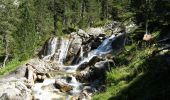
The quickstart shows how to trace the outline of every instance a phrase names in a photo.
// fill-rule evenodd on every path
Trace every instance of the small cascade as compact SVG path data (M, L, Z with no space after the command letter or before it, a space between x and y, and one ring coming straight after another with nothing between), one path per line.
M48 41L47 52L48 56L52 56L51 55L55 56L54 59L55 62L59 63L58 66L61 66L57 72L60 72L60 74L56 74L51 80L44 80L44 82L35 84L34 90L33 91L35 95L35 97L40 99L41 100L49 100L53 98L44 98L48 95L51 97L61 99L69 100L76 96L81 96L85 91L85 86L87 89L95 89L95 87L92 88L91 84L88 84L80 83L84 81L77 79L78 74L80 73L80 75L89 75L87 76L93 77L91 73L92 72L86 71L87 70L91 67L87 68L89 66L93 66L93 61L95 65L96 63L97 62L101 60L96 56L102 56L102 57L108 54L110 54L116 50L118 50L114 48L118 48L123 46L121 45L124 44L125 38L124 39L125 34L123 33L121 33L117 35L113 35L103 41L101 45L99 45L97 49L93 49L95 50L89 52L87 57L84 56L84 53L83 46L80 47L76 57L78 57L80 58L80 62L78 64L71 66L64 66L63 64L65 61L68 55L68 52L71 47L72 43L70 40L61 38L56 38L50 39L49 43ZM79 70L78 68L82 67L81 66L85 67L85 69ZM49 87L50 91L49 89L48 91L42 88L47 87L47 90ZM59 88L57 87L50 87L55 85L59 86ZM95 72L94 76L95 75L96 76L99 74ZM96 90L94 92L90 90L91 92L88 93L94 93ZM86 66L86 64L90 64L91 62L91 65L88 65ZM65 92L63 92L64 90L62 89L66 89ZM85 94L87 98L87 96L89 94ZM80 77L82 76L79 77L83 79L85 78ZM70 89L68 92L67 89ZM114 47L113 49L113 45L114 43ZM57 89L60 91L56 91ZM78 81L79 80L81 82L78 82ZM103 68L102 71L104 71ZM88 74L85 73L88 72ZM102 72L101 75L103 75ZM85 80L89 80L87 79L85 79Z
M112 43L115 39L115 35L113 34L112 36L104 40L102 44L96 49L92 51L88 54L88 58L89 57L96 55L101 56L112 52Z
M65 59L66 59L69 48L69 47L71 43L71 41L62 39L61 45L59 50L60 52L58 62L62 64L63 64Z
M83 46L81 46L80 53L80 57L82 61L84 59L84 55Z
M44 49L43 60L50 61L53 57L53 60L61 64L63 64L65 59L66 59L70 44L71 44L71 41L67 39L59 38L50 38L46 44L45 45Z
M44 49L44 54L42 55L46 56L42 59L46 60L49 60L51 56L53 56L55 53L57 41L59 39L55 38L50 38L48 42L47 41L47 45L46 43Z
M68 83L72 86L74 86L74 87L72 91L71 90L72 94L77 94L81 92L80 87L82 84L81 83L77 81L75 77L71 76L72 79L70 83Z

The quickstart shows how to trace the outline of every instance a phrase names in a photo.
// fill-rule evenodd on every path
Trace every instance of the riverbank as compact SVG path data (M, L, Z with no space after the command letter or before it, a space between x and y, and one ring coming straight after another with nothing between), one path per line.
M107 89L103 92L98 94L93 97L94 100L144 100L148 99L155 100L168 100L169 96L170 87L169 86L170 82L170 78L168 76L170 75L169 70L170 72L170 62L169 64L170 52L167 50L165 50L155 54L155 53L159 48L155 45L143 47L141 48L138 44L134 44L129 47L130 46L126 46L127 51L125 51L115 57L114 57L117 67L112 69L112 71L107 73L107 81L106 79L107 85Z
M17 69L27 62L29 60L25 61L19 61L16 59L14 59L8 63L5 67L0 69L0 77L4 77L2 76L7 75L9 74L13 71Z

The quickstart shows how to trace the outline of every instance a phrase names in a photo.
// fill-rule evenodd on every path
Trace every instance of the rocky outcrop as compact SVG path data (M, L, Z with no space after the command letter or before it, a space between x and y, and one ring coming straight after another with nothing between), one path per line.
M105 60L107 61L102 61L98 62L94 65L94 69L96 69L100 72L97 73L103 72L102 71L106 72L104 71L111 71L111 67L115 66L115 65L114 61L110 60Z
M79 71L81 71L87 68L95 65L95 63L100 61L103 60L103 59L96 56L94 56L90 58L90 60L84 62L79 65L76 70Z
M31 90L28 89L22 81L13 81L9 82L1 82L0 85L0 100L31 100L32 98L31 94Z
M39 53L39 57L43 59L43 60L50 61L56 61L60 63L63 63L69 65L77 64L81 60L85 57L87 57L88 53L92 50L96 49L103 41L106 37L102 28L90 28L86 33L84 30L80 29L76 32L72 32L70 35L69 39L58 38L54 37L47 40L42 49Z
M110 68L114 66L114 62L112 60L109 60L105 61L101 61L94 64L96 65L88 67L83 70L82 70L78 72L77 71L76 78L76 79L80 81L81 82L91 82L98 79L104 79L105 77L106 72L110 71L112 69Z

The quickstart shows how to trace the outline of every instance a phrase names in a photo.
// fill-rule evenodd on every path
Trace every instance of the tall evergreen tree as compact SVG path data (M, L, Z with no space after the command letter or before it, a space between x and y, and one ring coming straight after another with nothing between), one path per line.
M12 47L13 49L12 43L13 39L12 35L14 31L15 33L16 28L16 24L15 24L17 21L18 20L16 16L15 15L16 13L14 12L18 12L17 11L16 7L17 8L13 3L13 1L9 0L4 0L0 1L0 35L2 43L1 41L0 46L2 50L2 52L0 52L1 53L4 55L1 55L6 57L3 59L3 66L4 68L9 57L10 55L11 57Z
M16 56L20 58L22 60L23 60L27 59L33 55L34 55L35 50L37 45L36 46L37 42L37 35L35 29L35 23L33 17L33 13L30 9L30 5L28 1L25 1L21 6L20 8L21 12L21 17L22 21L15 35L14 36L16 44L16 47L15 52Z

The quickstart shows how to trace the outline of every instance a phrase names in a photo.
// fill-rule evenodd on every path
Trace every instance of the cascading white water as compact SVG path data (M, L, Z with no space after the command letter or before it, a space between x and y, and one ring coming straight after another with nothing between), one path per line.
M93 55L100 56L113 52L112 51L112 43L115 39L115 35L113 34L112 36L104 40L102 44L96 49L92 51L88 54L88 57L95 56Z
M61 46L59 50L60 51L59 56L58 62L62 64L63 64L63 63L67 56L68 51L71 41L62 39L61 44Z
M48 42L46 46L48 47L45 48L45 52L46 52L44 59L43 57L43 60L49 61L51 57L55 55L55 62L56 60L59 64L63 64L64 60L66 59L69 47L71 43L71 41L67 39L59 38L51 38Z
M59 99L63 96L60 95L55 93L53 93L53 91L48 90L50 91L46 91L42 89L44 85L45 86L46 86L54 83L55 81L55 79L46 79L46 81L45 79L43 83L36 83L33 88L33 90L34 98L40 100L52 100L52 98Z
M79 94L83 91L79 88L82 86L82 83L78 82L74 76L75 73L77 68L82 64L85 62L89 62L94 56L102 56L111 53L113 51L112 44L115 40L116 41L117 36L113 35L112 36L104 40L102 44L96 49L92 51L89 53L87 58L84 58L83 55L83 49L81 46L80 57L84 59L82 59L79 64L72 66L63 66L63 61L66 59L68 50L71 43L69 40L59 39L61 40L53 40L59 43L53 43L55 42L51 41L50 47L54 49L55 47L55 51L53 50L52 50L48 53L53 54L55 52L57 53L58 59L56 59L62 66L60 70L60 71L62 70L64 72L62 76L66 77L65 76L65 74L67 74L71 75L71 81L69 82L66 81L66 79L62 79L61 77L58 77L57 80L73 87L73 90L70 91L71 94L68 94L64 95L65 98L66 100L70 100L71 97L75 95ZM42 86L50 84L54 84L56 78L54 78L50 80L46 80L42 83L39 83L35 84L34 90L36 98L39 98L41 100L48 100L52 97L57 98L62 98L63 96L63 95L59 94L52 94L54 93L50 91L46 91L42 89ZM51 97L49 97L50 95Z
M68 66L66 69L66 71L70 73L74 73L79 66L85 62L89 62L94 56L102 56L108 54L112 52L112 43L115 39L117 37L113 34L112 36L104 40L102 44L96 49L90 52L89 53L87 58L85 58L81 61L80 62L79 64L72 66Z
M56 45L58 41L57 40L59 39L55 38L51 38L47 44L47 45L46 49L45 47L46 51L45 50L46 54L44 58L42 59L45 60L49 60L50 57L55 54L56 46Z
M84 57L83 54L84 54L82 45L81 47L80 54L81 61Z

